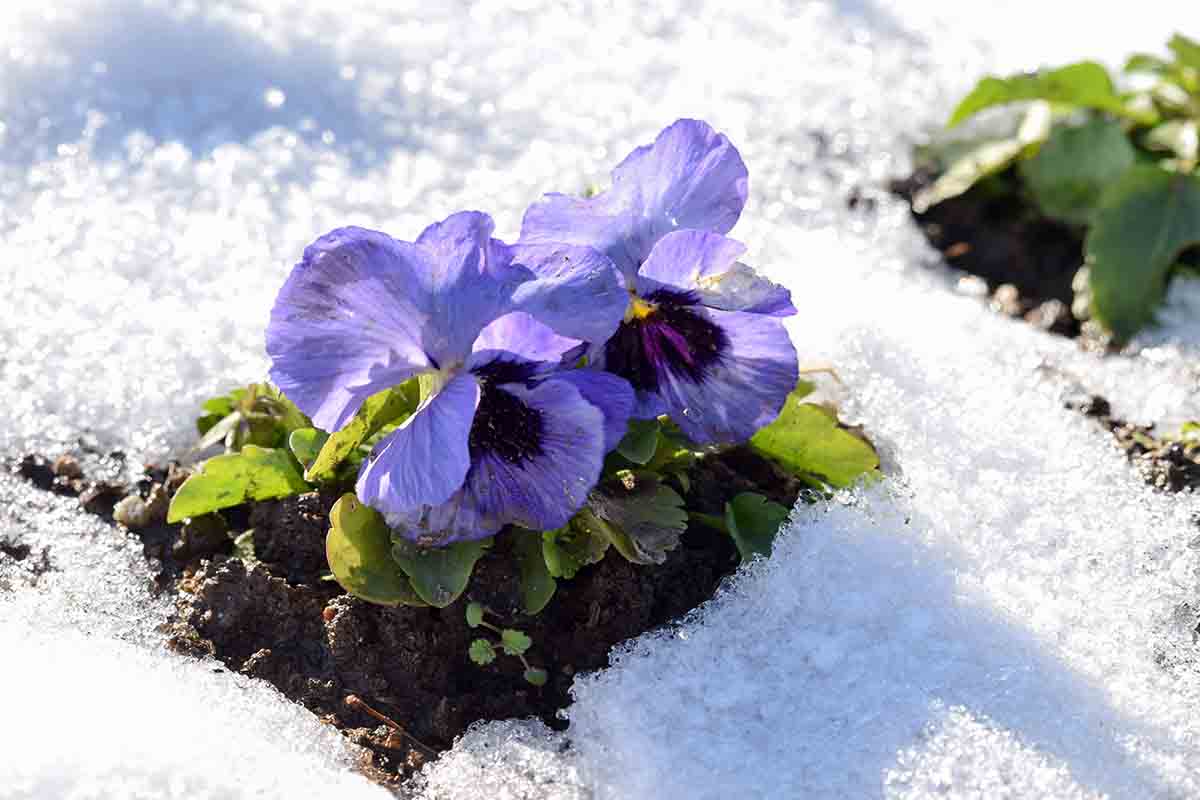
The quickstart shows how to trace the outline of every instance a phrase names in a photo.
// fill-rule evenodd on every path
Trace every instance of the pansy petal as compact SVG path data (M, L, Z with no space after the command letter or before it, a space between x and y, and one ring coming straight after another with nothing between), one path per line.
M427 301L417 279L425 267L423 257L414 247L379 232L353 227L334 230L310 245L276 297L266 334L266 349L272 360L270 379L320 428L331 432L343 426L371 394L402 382L430 365L422 343L421 320Z
M663 370L660 374L658 390L672 418L689 438L700 444L743 442L777 417L798 379L798 365L796 351L781 320L770 315L697 308L697 313L703 314L724 333L726 343L719 358L707 366L698 380L680 371Z
M746 249L742 243L717 233L699 230L682 230L669 233L656 243L642 267L639 276L638 294L647 295L652 289L643 286L643 279L654 282L654 288L664 285L683 291L692 290L701 279L720 274L729 270Z
M507 457L499 451L479 452L462 489L444 503L387 516L388 523L406 537L442 543L487 537L509 523L536 530L548 530L564 525L585 502L588 494L599 478L605 453L602 430L603 414L566 381L549 379L532 388L510 384L500 387L541 416L542 424L538 442L539 452L526 458Z
M547 362L555 366L565 357L577 352L581 357L583 343L576 339L560 336L526 312L511 312L494 320L482 330L473 347L473 353L466 366L471 368L508 355L514 355L531 362Z
M613 172L613 191L640 208L640 216L657 232L654 242L668 231L678 229L696 229L725 233L734 227L745 205L748 193L748 171L737 150L725 136L701 120L680 119L660 132L653 144L635 149Z
M535 278L518 287L513 297L514 308L531 314L541 322L563 335L583 340L602 341L612 334L621 320L628 305L629 297L612 261L602 253L590 247L557 243L553 244L518 244L512 247L513 261L531 270Z
M738 261L726 272L702 278L695 290L702 304L712 308L731 311L741 311L778 317L792 316L797 313L788 288L772 282L758 273L751 267Z
M416 245L427 257L428 269L418 278L429 300L426 310L429 320L424 329L426 351L441 364L465 359L482 328L512 308L512 295L520 284L531 277L528 270L516 268L512 265L510 247L490 236L495 226L490 216L481 212L460 212L426 228L417 239Z
M549 193L529 207L524 214L518 246L567 244L594 248L607 256L622 275L628 280L632 279L645 255L631 234L637 229L638 217L633 208L622 208L623 199L604 193L589 199L578 198L558 193Z
M390 529L412 541L418 541L427 546L445 546L455 542L482 539L497 533L506 523L483 510L473 486L469 489L465 486L457 491L445 502L435 505L427 505L405 511L385 513L384 518Z
M397 512L446 501L461 487L471 464L468 441L480 396L480 387L474 375L464 372L451 380L397 429L379 443L361 468L356 487L356 494L362 502L382 512Z
M658 393L638 390L635 393L635 402L630 415L632 419L653 419L668 413L668 408L662 397Z
M687 230L668 233L656 244L639 274L637 288L639 295L646 296L663 287L693 292L703 305L724 310L769 314L775 316L788 316L795 313L789 290L768 280L737 259L744 253L746 247L734 240L712 232Z
M564 381L572 384L588 402L600 409L604 416L604 449L606 453L614 449L626 433L629 419L634 411L635 399L633 390L627 381L611 373L593 369L575 369L556 372L551 380Z
M593 247L608 255L627 280L631 280L660 237L676 229L695 229L726 233L734 226L744 207L748 191L748 174L743 160L728 139L700 120L681 119L662 131L653 144L637 148L614 170L612 188L587 200L557 194L547 195L528 209L523 220L520 241L524 243L568 243Z

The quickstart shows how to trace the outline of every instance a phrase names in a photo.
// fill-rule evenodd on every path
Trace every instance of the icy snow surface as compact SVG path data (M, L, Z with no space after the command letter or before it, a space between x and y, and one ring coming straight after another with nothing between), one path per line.
M7 0L0 20L0 458L36 447L58 453L81 434L140 458L160 458L188 444L192 411L206 393L263 374L262 329L273 292L307 240L335 225L358 223L410 237L425 223L465 206L493 211L504 234L515 233L523 205L545 190L580 190L677 115L703 116L733 137L750 166L752 198L736 235L748 243L753 262L791 285L801 312L791 326L804 360L837 365L849 413L880 442L892 478L883 486L801 514L771 560L746 571L685 626L630 644L612 669L579 679L568 738L527 722L480 726L422 778L427 797L672 798L765 797L1200 797L1200 664L1192 635L1200 612L1194 500L1145 490L1100 429L1061 407L1064 393L1098 390L1133 419L1178 421L1197 414L1198 286L1176 286L1165 321L1126 356L1102 359L989 313L926 264L936 263L900 207L877 188L907 167L907 148L941 120L955 97L979 71L1159 47L1174 23L1196 18L1191 3L1138 2L1136 17L1092 3L823 2L561 3L181 2ZM0 476L0 541L30 546L33 557L0 560L0 798L384 796L348 770L355 753L337 735L263 685L161 653L155 627L169 610L151 597L136 541L7 476ZM847 209L850 188L863 187L875 209ZM33 574L43 550L52 570Z

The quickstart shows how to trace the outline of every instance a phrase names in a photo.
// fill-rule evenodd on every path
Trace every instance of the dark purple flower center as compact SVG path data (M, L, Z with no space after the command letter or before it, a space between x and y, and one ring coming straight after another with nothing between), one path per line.
M623 322L605 345L605 368L629 381L636 390L657 392L664 371L676 377L698 383L704 378L709 368L719 362L729 345L728 337L724 331L694 308L699 302L694 293L659 289L642 299L651 309Z
M472 370L480 378L481 394L469 435L469 452L473 462L483 455L490 454L514 464L529 460L543 453L542 439L544 430L544 421L541 412L527 405L515 395L503 388L501 384L524 383L534 375L534 366L518 362L497 359Z

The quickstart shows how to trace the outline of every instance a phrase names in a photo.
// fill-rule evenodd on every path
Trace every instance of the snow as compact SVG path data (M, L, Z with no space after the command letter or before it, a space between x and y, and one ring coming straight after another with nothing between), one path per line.
M891 480L822 508L801 510L770 561L753 565L684 625L628 644L612 669L579 678L567 736L521 721L477 727L423 777L426 797L1119 797L1200 797L1200 660L1192 631L1200 617L1194 497L1157 495L1141 485L1103 431L1062 406L1067 393L1103 392L1126 417L1172 424L1197 415L1198 286L1177 284L1162 319L1124 355L1105 359L991 314L943 273L899 205L878 189L982 70L1159 49L1186 3L1141 2L1136 19L1081 3L762 2L745 12L723 3L429 3L76 0L51 4L9 0L0 21L0 459L37 447L56 454L84 434L139 459L161 458L187 445L195 404L212 391L263 375L262 330L273 293L307 241L334 225L363 224L407 236L457 208L486 208L511 236L525 204L543 190L580 190L676 116L701 115L734 138L751 169L751 201L735 234L750 246L749 260L792 286L800 311L790 327L805 361L836 364L848 413L880 442ZM349 770L356 753L335 733L264 685L163 651L157 627L170 610L151 594L137 541L8 476L0 474L0 541L31 546L34 558L0 561L0 681L8 688L0 737L0 798L387 796ZM843 201L851 188L864 187L876 210L848 210ZM43 548L54 570L30 572ZM187 728L167 727L164 707Z

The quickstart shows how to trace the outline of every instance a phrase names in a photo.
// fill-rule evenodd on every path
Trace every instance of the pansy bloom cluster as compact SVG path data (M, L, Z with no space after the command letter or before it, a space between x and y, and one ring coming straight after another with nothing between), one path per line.
M526 211L517 242L501 242L487 213L465 210L430 225L412 242L358 227L336 228L308 246L277 295L266 334L271 382L208 401L200 426L204 446L225 440L228 454L210 459L172 500L172 520L231 505L331 485L352 489L331 509L327 553L333 576L349 591L374 603L448 605L464 591L474 565L497 533L510 530L523 581L526 613L535 613L549 601L556 583L615 550L637 564L661 563L691 521L732 534L744 558L764 552L789 510L749 492L732 500L723 519L686 508L690 467L718 449L745 443L813 486L839 486L878 463L869 445L841 430L823 408L788 401L812 388L799 379L797 355L782 320L795 312L788 290L763 278L741 261L746 247L729 236L747 200L747 167L731 142L702 121L682 119L630 154L613 171L610 189L585 198L549 193ZM840 449L827 465L815 462L816 441ZM478 648L480 660L495 652L486 641Z
M581 509L600 476L605 456L623 438L629 419L667 415L698 445L742 442L777 416L797 380L797 356L780 318L794 312L787 290L767 282L737 260L746 248L724 235L733 227L747 199L747 169L732 144L701 121L680 120L627 158L614 171L612 188L587 200L552 194L526 211L519 241L511 246L492 237L493 220L481 212L461 212L430 226L411 244L370 229L338 228L310 245L280 292L266 334L272 381L322 430L336 432L347 424L370 395L417 377L421 383L420 406L375 446L359 472L356 489L360 501L382 513L393 531L428 546L491 536L508 523L539 531L560 528Z

